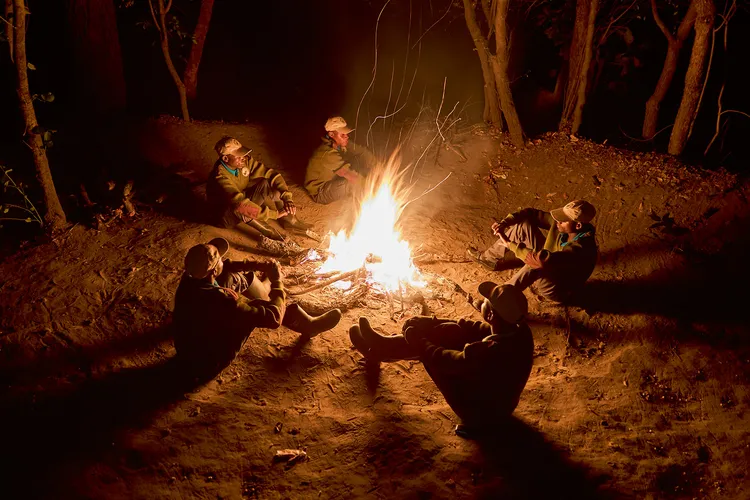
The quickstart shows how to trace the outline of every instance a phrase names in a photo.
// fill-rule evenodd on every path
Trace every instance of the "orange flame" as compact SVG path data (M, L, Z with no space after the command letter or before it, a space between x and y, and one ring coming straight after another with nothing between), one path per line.
M362 202L359 205L359 214L352 230L348 233L341 229L336 235L331 234L329 249L330 256L318 271L320 273L335 271L347 272L365 266L368 272L368 280L379 284L389 291L396 291L403 284L419 287L425 286L418 269L413 265L409 243L401 239L398 222L405 206L409 190L402 181L403 170L399 171L400 163L397 158L397 152L393 153L387 164L376 169L369 175Z

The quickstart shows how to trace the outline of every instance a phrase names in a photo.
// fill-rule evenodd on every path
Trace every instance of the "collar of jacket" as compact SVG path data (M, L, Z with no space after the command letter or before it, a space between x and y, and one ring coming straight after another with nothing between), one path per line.
M331 149L342 153L346 153L347 152L347 148L343 148L339 146L335 147L333 145L334 140L329 137L325 136L321 138L324 143L328 145Z
M220 162L226 170L232 174L237 177L238 176L239 168L235 169L231 169L223 160L220 160Z

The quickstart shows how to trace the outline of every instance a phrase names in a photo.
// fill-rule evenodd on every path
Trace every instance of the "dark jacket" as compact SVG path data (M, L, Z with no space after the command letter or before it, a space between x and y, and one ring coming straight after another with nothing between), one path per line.
M554 219L550 213L532 208L528 208L506 216L500 223L510 225L526 221L546 232L545 249L550 252L549 260L545 263L542 269L542 276L554 283L557 295L562 295L583 285L593 272L598 258L598 252L595 235L595 227L591 224L584 224L582 229L572 241L569 234L559 232ZM509 243L508 247L519 259L524 259L530 251L540 251L540 248L530 249L521 244Z
M277 171L267 167L262 163L249 156L247 167L235 169L230 169L219 160L215 164L212 171L207 180L206 192L209 203L214 214L219 216L228 211L236 211L240 205L250 205L253 214L252 218L260 220L275 220L278 216L278 211L269 207L259 205L248 199L246 190L259 180L267 180L271 188L281 192L281 200L292 200L292 194L281 174Z
M493 331L487 323L462 319L457 322L440 320L422 346L420 356L428 372L455 413L468 425L481 426L491 425L514 411L531 372L534 345L531 331L526 324L510 325L503 331Z
M268 300L251 300L241 294L238 299L234 299L232 294L218 285L224 275L243 270L243 262L225 261L224 271L217 281L212 282L206 279L196 279L185 273L181 280L176 293L173 316L175 331L175 345L178 356L192 363L228 363L234 358L246 339L255 328L265 328L274 329L280 327L285 311L285 291L280 280L272 281Z

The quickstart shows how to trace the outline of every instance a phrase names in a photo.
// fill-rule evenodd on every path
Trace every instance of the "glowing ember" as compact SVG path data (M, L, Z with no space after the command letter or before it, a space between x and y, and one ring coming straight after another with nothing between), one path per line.
M403 205L397 201L392 190L389 174L381 177L378 187L371 190L371 194L364 199L358 219L349 236L343 230L331 236L330 245L328 251L331 255L317 272L321 273L335 271L352 271L364 265L368 272L368 281L377 282L390 292L399 290L400 283L418 287L424 286L417 268L413 265L409 243L402 240L399 232L396 227ZM351 283L341 284L348 288Z

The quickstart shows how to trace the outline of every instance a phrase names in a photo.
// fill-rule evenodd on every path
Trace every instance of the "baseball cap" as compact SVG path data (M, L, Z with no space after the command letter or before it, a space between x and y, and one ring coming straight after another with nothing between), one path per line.
M250 153L252 150L244 146L235 138L226 135L217 142L214 148L219 156L225 155L229 155L243 157Z
M586 223L592 220L596 214L596 210L593 205L586 201L582 200L576 200L567 204L561 208L551 210L552 217L558 222L566 222L570 221L577 222Z
M478 288L479 293L490 301L493 309L503 320L509 323L514 324L518 323L528 312L528 303L526 298L522 291L515 286L509 284L499 285L493 282L487 281L480 284Z
M326 132L335 131L342 133L351 133L354 129L347 126L347 123L342 116L330 117L326 122L325 127Z
M189 275L198 279L205 278L211 270L215 268L219 262L228 250L229 244L225 238L216 238L206 243L193 246L188 252L185 258L185 268Z

